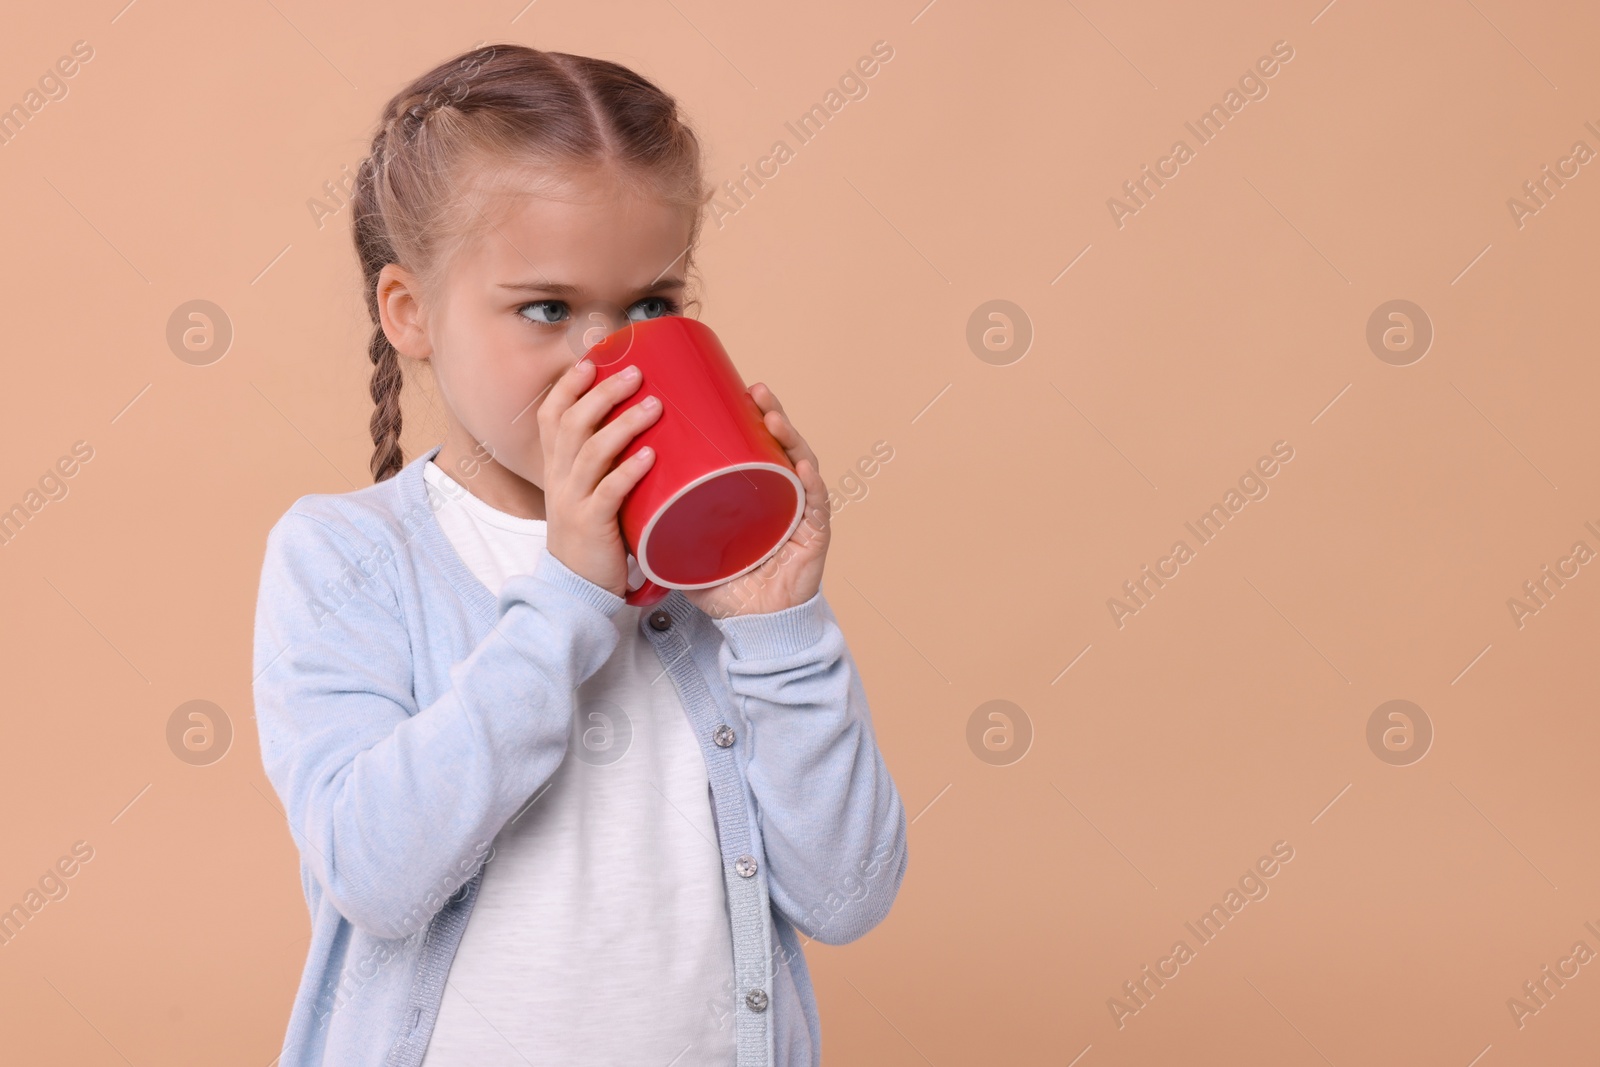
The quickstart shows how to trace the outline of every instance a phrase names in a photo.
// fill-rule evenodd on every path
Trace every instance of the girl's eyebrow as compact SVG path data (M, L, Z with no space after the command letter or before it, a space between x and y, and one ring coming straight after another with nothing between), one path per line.
M580 287L564 283L544 281L537 282L525 281L523 282L499 283L499 287L513 291L546 293L561 296L571 296L580 295L583 291ZM664 290L685 288L685 283L683 279L675 277L661 278L655 282L636 291L638 296Z

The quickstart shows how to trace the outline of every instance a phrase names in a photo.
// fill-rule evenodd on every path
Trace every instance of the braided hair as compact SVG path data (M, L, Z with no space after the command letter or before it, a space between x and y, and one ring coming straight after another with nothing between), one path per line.
M628 68L605 60L503 44L479 46L442 63L403 88L385 106L367 156L357 168L352 213L352 234L363 277L364 297L373 326L367 352L373 367L369 390L374 407L369 426L374 446L370 467L375 483L394 476L406 463L401 446L403 372L399 355L382 328L376 282L385 264L402 264L414 273L424 294L437 291L451 256L481 231L485 219L473 199L512 179L521 187L575 168L602 167L693 213L686 269L692 273L693 248L712 189L704 182L700 144L670 95Z

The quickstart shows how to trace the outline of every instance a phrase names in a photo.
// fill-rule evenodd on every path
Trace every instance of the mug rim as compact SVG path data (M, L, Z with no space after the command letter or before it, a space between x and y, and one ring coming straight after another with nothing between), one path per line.
M700 475L672 494L655 512L642 530L635 558L646 578L657 585L670 589L691 590L715 587L737 579L761 566L792 537L804 517L806 500L805 489L796 472L779 464L763 461L732 464ZM742 470L764 470L779 473L786 477L797 491L796 510L783 534L753 562L730 575L706 582L687 584L680 584L664 580L651 569L647 561L649 541L654 528L675 502L693 489L715 478Z

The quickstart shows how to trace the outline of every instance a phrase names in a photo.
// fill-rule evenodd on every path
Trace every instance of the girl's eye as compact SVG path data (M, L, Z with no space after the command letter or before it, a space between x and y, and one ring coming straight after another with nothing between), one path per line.
M678 314L680 310L676 302L664 297L649 297L637 302L628 309L628 317L630 321L640 321L653 318Z
M558 324L570 316L570 310L564 302L557 300L542 300L529 303L520 308L519 312L531 321L548 324Z

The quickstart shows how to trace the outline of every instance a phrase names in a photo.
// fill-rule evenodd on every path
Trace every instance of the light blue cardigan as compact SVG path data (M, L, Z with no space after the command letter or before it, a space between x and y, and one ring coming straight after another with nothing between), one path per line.
M625 602L542 551L535 574L512 575L495 598L458 556L433 513L422 476L438 445L383 482L350 493L302 495L267 536L255 621L254 694L264 768L287 813L313 929L279 1067L421 1064L494 837L544 784L566 754L576 689L608 659L619 640L612 618ZM807 602L778 612L711 619L676 591L639 615L640 631L655 647L677 690L705 759L729 905L737 989L713 1009L735 1028L739 1067L817 1067L822 1029L796 930L829 945L860 939L888 914L908 866L906 813L875 740L864 688L835 617L820 591Z

